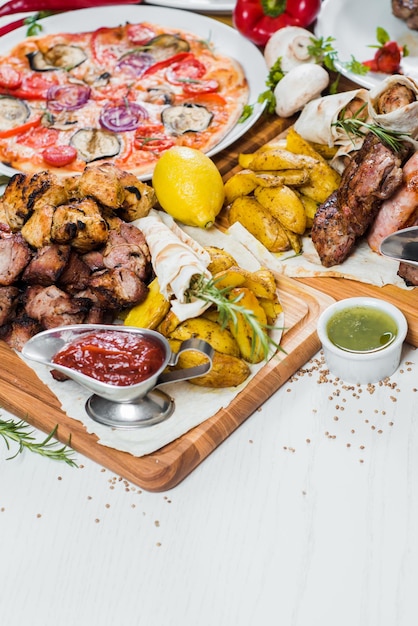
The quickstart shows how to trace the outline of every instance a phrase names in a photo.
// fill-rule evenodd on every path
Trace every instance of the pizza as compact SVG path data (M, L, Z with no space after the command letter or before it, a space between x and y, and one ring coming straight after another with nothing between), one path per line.
M236 59L218 53L210 43L188 32L149 22L138 22L77 33L58 33L26 38L0 59L0 161L6 166L27 174L46 169L65 175L81 172L88 163L107 161L142 178L152 175L153 168L161 153L174 145L184 145L207 152L217 145L237 123L249 96L249 86L242 67Z

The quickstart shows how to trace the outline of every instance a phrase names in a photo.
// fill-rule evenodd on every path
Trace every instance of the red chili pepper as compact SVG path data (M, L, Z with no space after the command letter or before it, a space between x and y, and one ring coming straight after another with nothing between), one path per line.
M363 65L369 67L371 71L389 74L396 74L400 72L400 64L401 62L403 49L394 41L388 41L377 50L373 59L363 62Z
M236 29L243 35L257 45L264 46L273 33L284 27L292 25L306 27L314 22L321 8L321 0L237 0L233 12L233 22Z
M21 19L16 20L1 27L0 28L0 36L2 36L25 25L25 18L21 18Z
M93 7L98 7L107 5L130 4L138 4L139 0L10 0L0 7L0 17L10 15L21 12L42 11L46 10L55 11L65 11Z

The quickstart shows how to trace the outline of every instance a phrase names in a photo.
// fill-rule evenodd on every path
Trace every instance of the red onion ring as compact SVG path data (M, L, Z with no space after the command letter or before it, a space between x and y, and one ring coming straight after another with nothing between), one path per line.
M117 105L108 104L103 108L99 119L101 126L107 130L114 132L123 132L136 130L143 121L148 118L148 113L142 106L134 102L127 101Z
M80 108L86 104L90 97L90 88L87 86L79 84L69 84L65 85L54 85L49 88L47 94L47 104L48 108L55 111L76 110Z

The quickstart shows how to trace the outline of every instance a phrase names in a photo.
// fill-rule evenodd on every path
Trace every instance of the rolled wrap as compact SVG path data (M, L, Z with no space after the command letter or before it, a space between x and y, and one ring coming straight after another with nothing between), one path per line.
M366 110L368 103L368 90L361 88L358 89L325 96L315 99L307 104L296 121L294 127L297 132L308 141L329 146L329 147L352 144L352 139L348 137L345 131L332 125L338 120L340 114L349 103L356 98L364 101Z
M364 102L367 113L369 93L366 89L360 88L353 90L329 95L318 98L308 103L302 111L294 126L295 130L305 139L311 142L338 148L337 152L331 161L331 165L337 170L341 172L345 165L344 161L347 156L360 148L363 142L363 137L350 136L342 129L334 126L343 110L356 98Z
M386 129L398 131L409 135L414 139L418 139L418 83L413 79L409 77L401 75L391 75L386 78L380 83L371 89L369 93L369 114L373 122ZM377 108L378 100L385 91L397 84L401 84L410 88L416 96L416 100L389 113L379 113Z
M192 276L203 275L210 280L211 275L207 268L210 261L210 256L206 250L179 228L172 218L155 210L151 210L148 215L135 221L135 225L142 231L150 250L153 269L158 279L161 292L171 302L171 308L180 321L200 315L210 305L202 300L195 299L190 302L186 301L185 293L189 287Z

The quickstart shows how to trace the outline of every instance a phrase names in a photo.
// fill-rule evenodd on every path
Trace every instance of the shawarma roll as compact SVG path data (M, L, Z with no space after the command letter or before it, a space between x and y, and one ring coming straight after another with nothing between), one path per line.
M210 261L210 256L206 250L180 229L171 217L155 210L151 209L148 215L134 221L135 225L142 231L150 251L153 268L158 280L161 292L170 301L171 309L181 321L200 315L210 304L197 298L187 301L186 292L193 277L197 275L203 275L208 279L212 276L207 269Z
M357 111L363 107L360 117L367 116L368 110L368 90L361 88L353 90L324 96L311 101L304 108L294 126L295 130L306 140L315 143L330 146L343 146L351 151L359 148L362 142L362 138L349 137L345 131L333 125L345 111L354 106Z
M373 122L386 129L393 130L410 135L414 139L418 139L418 84L413 78L402 75L390 75L380 83L369 91L369 114Z

